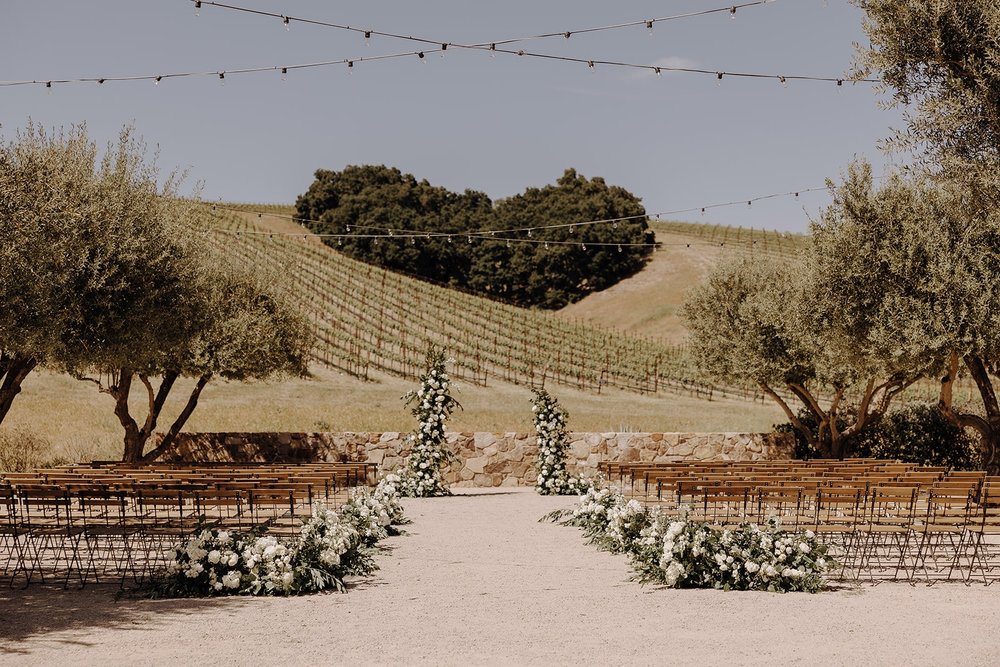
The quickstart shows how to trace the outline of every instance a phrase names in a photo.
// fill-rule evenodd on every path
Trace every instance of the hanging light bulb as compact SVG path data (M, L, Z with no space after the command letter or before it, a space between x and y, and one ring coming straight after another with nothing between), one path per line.
M422 52L418 52L418 58L425 62L426 62L424 52L420 51Z
M283 16L281 17L283 25L286 31L290 31L290 20L288 16Z
M346 228L346 232L350 233L351 232L351 228L350 225L347 225Z
M354 64L353 61L349 60L347 62L348 73L351 74L353 71Z
M718 72L716 73L717 79L717 86L721 86L721 84L724 74L723 72Z
M220 81L220 85L223 86L225 85L224 80L225 82L225 72L223 71L218 72L218 77Z
M338 237L338 246L342 246L343 242L343 239Z
M617 247L617 250L620 254L623 251L622 248L623 247L619 244Z
M548 241L545 241L544 243L544 247L546 250L549 249L549 245Z
M364 35L365 43L366 47L370 47L371 43L371 36L372 34L370 30L365 30Z
M452 243L453 241L452 236L450 235L448 235L447 239L449 243Z
M782 86L787 88L787 81L785 76L779 74L778 79Z
M750 207L752 206L752 200L748 200L747 202L747 206Z
M584 251L586 251L586 245L583 243L581 243L581 249Z
M660 67L654 67L654 71L656 75L658 78L662 78L662 74L661 69Z
M287 67L282 67L281 70L281 80L286 82L287 78Z
M568 31L563 34L564 38L568 40L572 36L572 32Z
M495 43L491 43L489 49L491 58L495 58L496 56L496 47Z
M444 53L447 49L449 44L445 43L441 43L440 57L444 58Z
M842 90L843 84L843 80L841 79L837 79L836 84L838 88L838 91Z
M616 219L613 223L613 229L618 229L618 222Z
M704 216L706 211L706 208L704 207L703 206L700 210L702 216Z
M736 17L737 7L736 6L732 6L730 10L730 18L734 21Z
M158 75L154 78L154 85L157 87L162 79L162 76Z
M194 4L195 6L195 16L199 16L202 3L200 0L196 0Z
M415 237L412 237L411 235L411 245L415 246L416 244L416 242Z
M46 85L46 90L47 94L51 94L52 82L47 80Z
M506 245L509 249L511 246L511 240L508 238L506 241Z
M595 72L596 70L594 61L590 60L589 62L588 60L588 67L591 72Z
M647 29L649 35L653 35L653 27L654 21L652 20L648 20L644 23Z
M472 244L472 238L470 234L467 238L468 243L471 244Z
M97 80L97 82L99 85L104 83L105 81L105 79L101 78Z

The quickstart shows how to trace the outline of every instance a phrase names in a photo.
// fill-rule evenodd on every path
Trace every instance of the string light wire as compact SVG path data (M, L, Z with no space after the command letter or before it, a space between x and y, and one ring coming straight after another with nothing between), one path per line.
M827 186L821 186L757 196L699 206L628 216L622 216L577 222L530 226L502 229L485 229L448 232L414 232L387 227L350 224L345 234L329 233L309 233L314 238L425 238L463 236L500 241L578 245L580 241L562 241L502 236L497 235L522 234L531 235L534 231L569 228L571 232L577 228L609 223L615 225L633 220L645 220L652 219L658 222L664 217L694 212L705 212L709 210L786 197L798 197L803 194L830 190ZM259 219L265 216L288 220L300 224L327 224L322 221L288 215L232 207L210 202L197 202L213 209L236 213L256 215ZM653 245L648 243L607 243L587 242L588 245L633 247ZM285 236L303 236L300 232L258 232L246 231L243 233L277 234ZM383 232L376 234L360 234L350 233L351 228Z
M278 18L311 23L364 33L368 37L377 34L434 45L442 51L451 46L461 49L487 51L492 55L499 53L537 59L585 64L592 71L596 70L596 65L648 71L659 76L664 72L686 73L715 77L719 83L724 76L749 79L770 79L783 83L794 80L800 81L835 82L838 87L843 85L845 77L758 73L635 63L622 61L568 56L515 49L501 48L506 44L533 39L545 39L557 35L576 34L570 31L472 44L463 44L353 27L202 0L202 4ZM294 64L205 71L191 71L125 76L113 76L0 81L0 87L42 85L49 89L55 84L151 81L157 82L167 79L195 77L216 77L222 80L225 75L279 72L284 76L291 70L348 65L352 71L356 63L390 60L415 56L426 62L425 53L429 48L372 56L363 56ZM663 21L743 7L769 4L771 0L758 1L687 14L583 29L576 32L585 33L637 25L646 25L651 21ZM877 83L877 79L846 79L854 83Z

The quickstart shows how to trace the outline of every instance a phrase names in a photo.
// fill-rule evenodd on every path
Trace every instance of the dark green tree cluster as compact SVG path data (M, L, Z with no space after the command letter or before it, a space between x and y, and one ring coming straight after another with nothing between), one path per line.
M556 184L532 189L495 203L485 194L470 190L457 194L386 166L350 166L339 172L318 169L313 185L297 201L297 214L314 232L346 236L327 240L328 244L358 259L518 305L557 308L576 301L593 291L604 289L640 270L652 250L654 241L639 198L620 187L607 185L601 177L588 179L569 168ZM603 224L533 230L530 237L524 232L509 233L504 230L586 222L594 220L609 220ZM401 238L384 238L390 229ZM488 229L489 235L468 234Z

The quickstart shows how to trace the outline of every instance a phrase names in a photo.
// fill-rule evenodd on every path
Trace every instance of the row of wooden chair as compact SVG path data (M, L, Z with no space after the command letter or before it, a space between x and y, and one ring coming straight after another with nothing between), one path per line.
M697 464L605 464L604 471L627 491L670 514L679 512L723 530L747 521L761 523L776 516L788 530L813 531L830 548L840 565L838 575L848 579L927 581L980 579L989 585L1000 576L1000 478L987 477L984 472L961 472L889 461L855 460L851 461L778 461L755 465L712 462Z
M81 587L90 581L114 580L123 585L130 576L137 582L166 565L172 548L207 525L233 531L264 527L277 534L296 533L310 505L318 500L331 507L346 501L350 488L374 482L370 464L318 464L302 466L159 466L142 469L119 465L69 466L19 475L7 475L0 482L0 566L11 587L22 578L25 585L50 577L61 579L64 586L75 580Z

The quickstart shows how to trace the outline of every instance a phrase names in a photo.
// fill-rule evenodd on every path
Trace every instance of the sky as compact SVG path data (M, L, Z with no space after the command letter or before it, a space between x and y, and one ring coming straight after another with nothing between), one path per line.
M870 84L764 80L651 72L522 57L453 48L405 58L290 71L284 81L278 72L144 81L0 87L0 135L8 140L31 119L49 128L85 122L94 140L112 140L124 124L132 124L158 154L161 170L186 169L189 189L200 183L204 199L228 201L290 203L308 187L317 168L338 170L349 164L386 164L455 191L479 189L495 199L554 182L567 167L621 186L639 196L650 214L821 186L827 178L837 178L853 158L868 157L880 172L891 160L878 149L878 141L902 125L900 110L884 110ZM0 0L0 81L151 75L188 71L212 72L409 52L423 48L410 42L343 31L255 16L204 5L197 16L191 0ZM777 0L766 5L655 24L651 35L644 26L533 41L511 48L586 59L785 75L844 76L851 66L854 42L864 42L861 12L844 0ZM647 19L725 6L721 0L632 0L625 2L582 0L349 0L333 3L316 0L230 0L230 4L451 43L483 42ZM830 197L821 192L668 217L700 222L802 232Z

